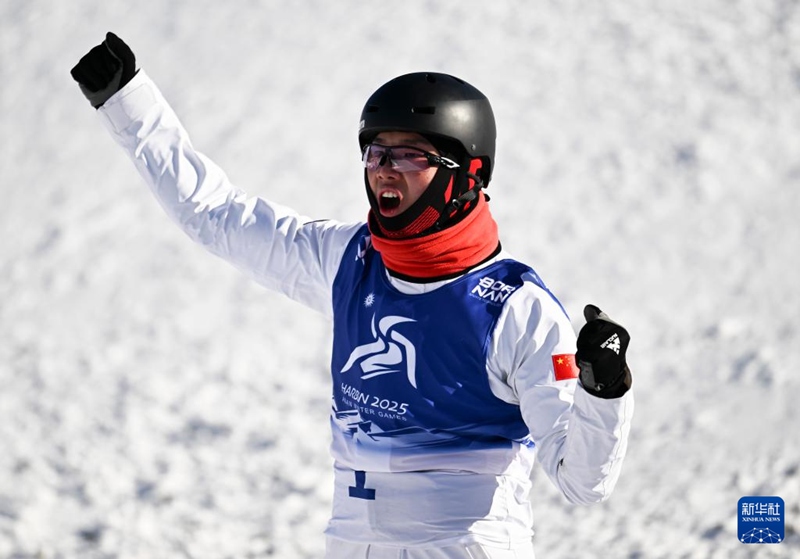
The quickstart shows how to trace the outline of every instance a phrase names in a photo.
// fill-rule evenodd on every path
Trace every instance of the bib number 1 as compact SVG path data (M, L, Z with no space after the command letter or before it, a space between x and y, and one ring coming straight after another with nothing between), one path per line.
M376 490L374 489L366 488L366 472L362 471L355 471L355 486L349 486L349 497L367 500L375 500L375 496Z

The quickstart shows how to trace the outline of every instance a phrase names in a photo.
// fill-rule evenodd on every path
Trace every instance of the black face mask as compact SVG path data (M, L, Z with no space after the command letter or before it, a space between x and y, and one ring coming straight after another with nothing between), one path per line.
M445 208L452 197L453 190L449 187L453 184L455 177L455 170L439 167L430 184L417 201L398 216L386 217L381 214L379 203L370 187L366 172L364 176L368 199L372 210L372 215L380 225L380 231L390 238L406 238L424 235L434 231L429 231L439 220ZM448 190L451 194L447 198Z

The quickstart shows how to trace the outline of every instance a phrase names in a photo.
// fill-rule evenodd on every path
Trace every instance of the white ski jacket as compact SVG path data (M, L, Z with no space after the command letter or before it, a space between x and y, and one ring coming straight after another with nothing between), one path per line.
M336 469L333 512L328 537L353 542L370 542L401 546L435 546L455 542L474 542L508 548L529 544L532 531L529 494L531 469L536 456L548 477L570 502L587 505L608 499L620 475L634 405L632 391L617 399L598 399L583 390L576 379L556 380L553 356L575 353L575 333L559 302L538 282L526 281L506 296L485 350L485 379L492 394L501 404L515 405L530 434L523 439L508 440L504 448L457 452L439 452L434 444L396 460L370 446L377 439L342 427L342 414L332 409L333 443L331 447ZM334 311L334 284L348 246L364 224L312 220L259 197L250 197L233 186L219 166L194 149L185 129L154 83L142 70L98 111L110 133L126 151L166 212L193 240L248 274L256 281L332 318ZM456 280L421 285L387 277L392 289L411 298L433 292ZM368 396L336 382L338 371L334 371L334 390L346 390L348 397L369 406ZM503 252L482 268L511 259ZM396 411L405 409L400 402L386 402Z

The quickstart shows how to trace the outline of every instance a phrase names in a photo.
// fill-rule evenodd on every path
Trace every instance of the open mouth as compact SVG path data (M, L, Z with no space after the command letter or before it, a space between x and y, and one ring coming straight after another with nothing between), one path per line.
M396 209L400 206L401 200L400 195L395 192L385 192L380 195L379 200L379 206L382 211L391 211Z

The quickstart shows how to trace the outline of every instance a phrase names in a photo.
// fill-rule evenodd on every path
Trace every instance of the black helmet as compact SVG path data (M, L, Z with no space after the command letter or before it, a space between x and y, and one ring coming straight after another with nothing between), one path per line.
M494 164L496 137L496 127L493 112L487 97L474 87L459 78L446 74L425 72L402 75L393 79L382 86L369 98L362 112L359 130L359 143L362 148L382 131L402 131L415 132L427 137L432 136L455 140L471 158L482 158L483 166L481 173L483 181L488 184Z

